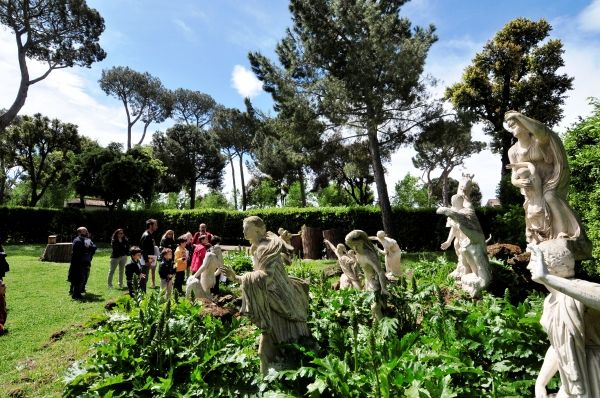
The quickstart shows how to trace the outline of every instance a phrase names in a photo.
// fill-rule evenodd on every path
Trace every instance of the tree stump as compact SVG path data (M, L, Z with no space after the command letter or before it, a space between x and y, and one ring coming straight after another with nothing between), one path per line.
M322 230L319 228L314 228L306 226L303 226L302 231L302 241L303 245L304 259L320 259L322 250Z
M328 240L330 242L336 247L339 243L344 243L344 236L342 231L338 229L329 229L322 231L323 238ZM337 260L337 255L326 245L326 259L332 259Z
M48 244L45 249L41 259L43 261L62 263L68 263L71 261L72 251L72 243L58 243L54 244Z
M292 234L291 239L291 245L294 248L293 255L299 258L302 258L303 244L302 236L299 234Z

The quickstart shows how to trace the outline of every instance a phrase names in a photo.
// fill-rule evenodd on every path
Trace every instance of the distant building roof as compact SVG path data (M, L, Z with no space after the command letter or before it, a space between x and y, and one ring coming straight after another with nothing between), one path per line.
M84 208L90 210L109 210L105 203L104 199L92 198L85 198L83 207L80 200L81 199L69 199L64 202L64 207L67 208L67 207Z
M497 198L491 198L493 199L488 199L488 201L486 203L486 207L500 207L501 205L500 200Z

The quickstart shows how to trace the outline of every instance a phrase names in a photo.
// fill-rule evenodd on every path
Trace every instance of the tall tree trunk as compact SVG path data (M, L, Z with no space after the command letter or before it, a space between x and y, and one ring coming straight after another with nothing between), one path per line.
M377 126L370 122L367 130L368 135L369 151L372 159L372 163L380 208L384 230L388 236L395 237L392 218L392 211L386 184L384 171L382 163L378 139L377 136Z
M21 37L17 32L16 37L18 52L18 58L21 75L21 78L17 95L15 100L8 110L0 116L0 132L4 131L16 117L18 113L25 103L28 93L29 84L30 84L28 68L26 61L26 51L21 41Z
M190 193L190 209L194 209L195 208L196 196L196 178L192 178L190 182L190 187L189 185Z
M247 202L246 191L244 175L243 166L243 154L241 153L237 156L239 156L239 165L241 182L242 202L242 210L245 211L247 207Z
M143 133L140 140L137 145L142 145L143 142L145 138L147 132L147 128L148 128L150 123L144 123L144 126Z
M233 193L234 205L236 210L238 209L237 192L235 176L235 170L232 156L229 156L229 160L231 167L232 178L233 186Z
M128 124L127 131L128 136L127 141L127 150L131 150L131 135L133 123L131 121L131 116L128 108L127 103L124 99L122 102L123 102L125 108L127 119L127 126Z
M306 190L304 178L304 173L302 168L300 168L298 172L299 173L300 193L301 204L302 208L307 206L306 194Z
M449 206L448 193L448 173L450 173L445 171L447 170L444 170L441 176L442 188L442 206L447 207Z
M509 149L516 141L510 132L508 132L502 128L502 130L496 130L498 131L502 131L500 152L501 156L501 179L499 189L499 198L501 201L503 206L506 205L517 204L522 203L520 194L517 194L518 189L510 183L511 171L505 167L510 163L508 153Z

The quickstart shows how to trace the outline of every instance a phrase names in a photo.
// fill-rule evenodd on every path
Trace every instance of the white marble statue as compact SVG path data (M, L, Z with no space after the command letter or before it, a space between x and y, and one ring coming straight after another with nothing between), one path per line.
M546 286L550 293L545 299L542 316L540 321L548 335L550 344L535 385L535 398L547 398L546 385L558 371L562 383L556 398L593 398L600 397L600 284L573 278L575 257L569 249L569 240L559 236L558 238L545 241L537 245L529 245L528 249L532 253L529 267L533 280Z
M382 311L383 305L383 295L388 295L386 288L387 280L384 271L381 266L376 249L369 239L368 235L363 230L354 230L346 235L345 240L346 245L355 251L356 259L364 274L364 290L375 293L375 300L371 308L373 315L377 320L383 317Z
M221 267L227 277L240 283L242 294L242 304L241 313L248 314L252 322L262 331L259 346L259 354L261 361L261 371L265 375L271 367L277 370L287 368L290 358L285 357L278 344L293 343L303 336L310 336L310 331L307 324L308 310L308 284L305 280L287 276L284 266L287 259L285 243L279 236L267 231L263 220L256 216L251 216L244 219L243 226L244 237L251 243L251 252L253 260L253 270L238 277L230 267L225 266Z
M525 196L534 195L535 184L541 184L542 189L543 203L539 204L542 214L537 208L530 212L527 206L532 205L538 206L530 200L525 200L526 228L528 244L556 238L561 234L565 234L571 242L569 243L576 260L591 258L591 244L582 228L578 219L566 201L570 175L566 154L560 137L546 126L538 121L525 116L515 111L510 111L505 114L505 120L517 141L509 150L508 155L511 164L516 166L508 166L512 169L511 180L512 184L523 190ZM523 167L518 165L530 162L533 166L524 177Z
M526 241L532 243L538 243L548 239L551 236L550 213L544 200L542 182L534 164L530 162L521 162L521 163L508 164L507 168L513 169L513 173L522 186L520 190L525 198L524 206L526 213Z
M385 260L385 264L386 274L389 278L397 277L402 275L401 258L402 253L397 241L393 239L388 237L384 231L378 231L376 235L376 240L381 243L383 250L378 249L378 252L384 255Z
M357 268L358 266L355 258L348 255L345 245L341 243L335 246L328 240L324 238L324 243L335 253L338 259L338 264L343 272L340 278L340 289L344 289L353 288L361 291L362 289L359 279L359 272Z
M452 207L439 207L436 212L444 215L453 220L453 227L456 227L454 239L458 239L458 244L461 256L460 263L464 268L461 272L465 272L460 277L460 282L462 289L466 291L471 297L475 297L479 296L480 292L488 286L491 280L491 271L490 269L485 238L473 207L464 207L464 197L460 194L454 194L451 199Z
M221 270L224 265L224 263L221 246L217 244L211 247L208 252L207 252L202 264L195 274L191 275L188 279L186 285L186 296L191 298L191 292L193 292L196 298L206 298L212 300L214 300L210 290L215 286L217 277L221 275Z
M457 222L455 222L452 218L448 217L447 219L446 226L450 228L450 230L446 241L441 244L441 250L447 250L452 243L457 257L457 266L454 271L451 272L449 276L456 280L460 280L462 276L472 271L467 269L463 257L462 250L460 246L460 243L464 238ZM464 200L462 200L463 196L459 195L454 195L451 201L451 210L458 212L464 207ZM462 205L463 207L457 207Z
M473 180L474 174L469 174L463 173L461 178L460 178L457 190L457 193L463 197L463 207L468 208L472 208L471 194L474 186Z

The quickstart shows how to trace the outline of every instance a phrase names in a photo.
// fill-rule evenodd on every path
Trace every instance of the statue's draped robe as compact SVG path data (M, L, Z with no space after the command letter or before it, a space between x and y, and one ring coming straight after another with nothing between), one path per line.
M289 277L284 270L285 252L284 242L277 236L268 232L266 237L257 245L252 247L253 254L254 270L241 276L242 304L241 312L248 314L254 324L277 344L293 341L302 336L309 336L310 332L306 323L308 314L308 284L299 278Z
M579 255L580 259L589 258L591 254L591 244L580 225L579 221L567 202L567 197L570 175L566 153L560 137L540 122L531 119L529 127L535 130L530 146L526 148L521 148L518 143L509 149L509 159L511 163L530 162L534 164L542 184L545 203L544 209L547 213L544 225L544 230L540 231L542 235L536 240L541 241L558 238L559 234L564 233L571 239L575 241L584 255ZM540 226L531 225L531 221L526 216L526 228L534 230ZM533 239L528 237L528 242L532 243ZM557 225L564 225L559 229Z
M561 390L558 397L581 398L593 398L600 397L600 312L586 307L579 301L560 292L551 292L545 300L541 323L548 335L552 346L557 353L561 383Z

